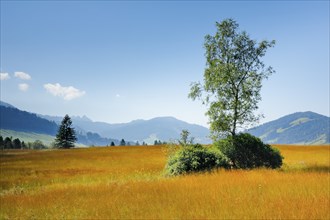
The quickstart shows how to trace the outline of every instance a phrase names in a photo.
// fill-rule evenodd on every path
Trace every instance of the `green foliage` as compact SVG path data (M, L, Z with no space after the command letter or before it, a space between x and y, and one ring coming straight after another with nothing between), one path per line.
M242 133L235 136L230 136L225 139L219 141L215 143L215 144L224 155L229 158L231 164L233 168L240 169L247 169L260 167L273 168L273 169L281 167L283 158L278 150L273 148L269 145L264 143L258 138L251 135L247 133Z
M72 126L72 122L70 117L67 115L66 114L62 121L55 139L55 145L59 148L70 148L74 147L74 144L77 139L76 137L74 128L70 127Z
M213 150L208 149L199 144L193 144L195 145L190 145L182 147L180 149L170 156L166 166L166 170L167 174L172 175L176 175L189 173L194 172L208 171L214 168L220 167L227 168L228 166L228 160L218 151L213 149Z
M256 122L260 116L256 116L252 113L258 108L257 104L261 99L260 92L262 80L266 78L275 71L270 67L266 67L260 58L264 56L268 48L274 46L275 41L270 42L266 41L257 42L250 39L249 35L245 32L239 32L239 26L237 22L231 19L226 19L220 23L216 22L217 31L214 36L209 35L205 36L206 62L206 68L204 74L204 85L198 82L191 85L191 90L189 97L194 100L197 98L202 100L202 103L208 106L206 114L209 118L211 131L215 139L230 134L235 136L238 128Z
M190 132L187 130L182 130L180 134L180 137L179 144L182 146L192 145L194 141L194 138L193 137L189 138Z

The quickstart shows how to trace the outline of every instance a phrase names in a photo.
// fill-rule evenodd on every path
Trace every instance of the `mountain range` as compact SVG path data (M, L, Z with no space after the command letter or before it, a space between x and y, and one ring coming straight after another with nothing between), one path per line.
M78 142L84 145L109 145L112 141L117 145L119 144L119 140L123 139L131 144L144 142L148 144L153 144L155 140L166 141L177 140L180 136L181 131L184 129L188 130L195 139L196 142L208 144L212 141L208 138L209 130L203 126L192 124L176 119L173 117L160 117L147 120L135 120L129 123L113 124L102 122L94 122L86 116L81 117L73 116L71 118L77 134ZM0 106L1 118L0 129L27 132L46 134L54 136L56 133L57 129L63 118L62 117L45 115L38 115L20 110L9 104L1 101ZM48 122L48 128L43 128Z
M149 144L153 144L155 140L167 141L176 140L180 137L180 133L184 129L188 130L195 139L195 142L207 144L212 142L209 138L209 130L205 127L198 125L185 122L172 117L159 117L148 120L135 120L129 123L113 124L102 122L94 122L86 116L81 117L77 116L72 116L73 125L77 131L78 143L85 145L95 145L100 146L109 145L112 141L117 145L122 138L133 144L137 141L141 143L145 142ZM330 143L330 118L313 112L297 112L253 128L245 131L262 139L264 142L272 144L325 144ZM46 135L55 136L59 125L63 118L58 116L40 115L20 110L9 104L1 101L0 103L1 117L0 129L8 134L9 131L21 132Z
M202 126L194 124L190 124L186 122L179 120L173 117L159 117L148 120L135 120L129 123L111 124L103 122L94 122L86 116L81 117L77 117L73 116L71 118L75 127L77 131L84 133L87 131L89 131L97 133L104 137L111 137L122 138L126 140L129 140L149 143L152 144L156 140L166 141L175 140L179 138L180 134L183 129L189 130L192 137L194 137L196 142L205 143L209 143L212 141L208 138L209 134L209 130ZM54 121L59 124L63 118L59 117L55 117L51 116L39 115L41 117L49 120Z
M318 114L313 112L308 111L306 112L299 112L284 116L274 121L269 122L251 129L247 131L249 133L260 138L263 141L270 144L302 144L306 145L321 144L330 144L330 118L326 116Z

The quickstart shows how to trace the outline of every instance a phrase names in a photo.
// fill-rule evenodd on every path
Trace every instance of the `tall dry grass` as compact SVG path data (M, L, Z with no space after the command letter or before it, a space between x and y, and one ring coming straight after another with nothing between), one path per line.
M120 147L41 151L9 151L1 152L0 205L0 219L112 219L171 219L175 218L196 219L268 219L272 218L291 219L330 219L329 205L329 188L330 150L329 146L277 146L285 158L283 168L278 170L269 170L263 169L246 171L238 170L232 171L218 170L214 172L176 177L164 177L163 172L166 161L165 150L159 147Z

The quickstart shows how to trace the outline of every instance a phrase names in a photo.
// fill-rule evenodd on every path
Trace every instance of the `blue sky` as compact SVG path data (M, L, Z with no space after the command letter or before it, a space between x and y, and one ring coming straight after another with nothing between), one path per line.
M203 80L205 61L203 44L205 34L215 34L215 22L228 18L233 18L239 23L240 29L248 32L252 38L258 40L276 40L276 46L268 50L264 60L267 65L271 65L276 71L263 85L259 113L263 113L265 117L262 122L270 121L287 114L299 111L312 111L329 116L329 1L233 1L182 1L178 2L168 1L157 2L149 1L72 1L68 2L60 1L1 1L1 100L12 104L21 109L42 114L55 115L86 115L93 120L112 123L127 122L137 119L148 119L159 116L172 116L191 123L207 125L206 107L187 98L191 82Z

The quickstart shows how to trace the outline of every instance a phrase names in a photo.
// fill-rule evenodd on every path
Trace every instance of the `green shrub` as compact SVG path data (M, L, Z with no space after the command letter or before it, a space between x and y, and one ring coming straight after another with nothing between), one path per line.
M273 169L281 167L283 158L278 150L273 148L269 145L264 143L258 138L246 133L242 133L235 136L230 136L225 139L219 141L215 144L219 149L230 161L232 167L234 168L245 169L261 167L273 168Z
M229 167L227 158L222 155L217 149L208 149L199 144L193 144L195 145L190 145L183 147L170 156L168 162L166 166L166 170L169 175L176 175L189 173L194 172L208 171L214 168L221 167L225 168Z

